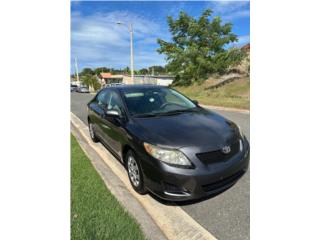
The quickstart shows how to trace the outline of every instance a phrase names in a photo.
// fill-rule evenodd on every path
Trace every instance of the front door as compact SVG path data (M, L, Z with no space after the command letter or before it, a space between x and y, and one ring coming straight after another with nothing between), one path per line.
M125 131L123 127L124 121L122 121L122 120L124 116L123 108L123 104L119 94L116 90L110 90L110 93L111 92L109 101L107 105L107 111L112 110L119 112L119 116L111 116L105 115L105 116L101 121L101 129L106 137L105 138L107 139L107 143L117 155L121 156L122 142L123 144Z

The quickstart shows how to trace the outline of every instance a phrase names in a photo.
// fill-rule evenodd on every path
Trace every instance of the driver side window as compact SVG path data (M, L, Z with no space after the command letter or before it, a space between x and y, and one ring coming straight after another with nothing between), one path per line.
M111 91L109 101L107 106L108 110L114 110L118 111L119 115L121 116L123 115L122 110L124 109L123 106L122 101L119 95L119 94L114 91Z
M99 94L97 97L97 102L99 106L104 107L109 103L110 99L110 97L111 95L109 90L105 90L100 93Z

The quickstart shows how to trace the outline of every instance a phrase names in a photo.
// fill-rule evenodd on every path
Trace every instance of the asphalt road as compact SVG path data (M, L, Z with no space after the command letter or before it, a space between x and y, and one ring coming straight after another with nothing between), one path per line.
M186 212L216 237L221 240L241 240L250 239L250 174L249 170L234 186L220 194L204 200L196 202L192 202L185 204L181 204L182 209ZM94 96L90 94L71 93L71 111L81 119L87 125L86 116L86 105ZM231 112L229 111L213 110L238 124L242 129L244 133L250 141L250 115L245 113Z

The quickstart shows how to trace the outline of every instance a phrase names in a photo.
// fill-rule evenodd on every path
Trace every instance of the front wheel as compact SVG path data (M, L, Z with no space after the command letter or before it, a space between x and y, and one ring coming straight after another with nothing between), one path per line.
M129 150L126 156L126 166L128 174L129 179L131 184L134 189L134 190L140 194L144 194L148 191L145 190L143 179L143 176L140 164L132 150Z
M95 133L95 129L94 124L89 121L88 123L89 125L89 133L91 138L93 142L98 142L99 140L97 137Z

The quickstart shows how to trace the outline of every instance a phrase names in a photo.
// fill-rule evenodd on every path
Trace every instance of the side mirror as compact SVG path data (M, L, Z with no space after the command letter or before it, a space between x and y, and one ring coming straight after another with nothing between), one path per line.
M200 103L196 100L192 100L192 101L197 107L199 104Z
M120 115L118 111L116 110L107 110L106 113L107 116L119 117Z

